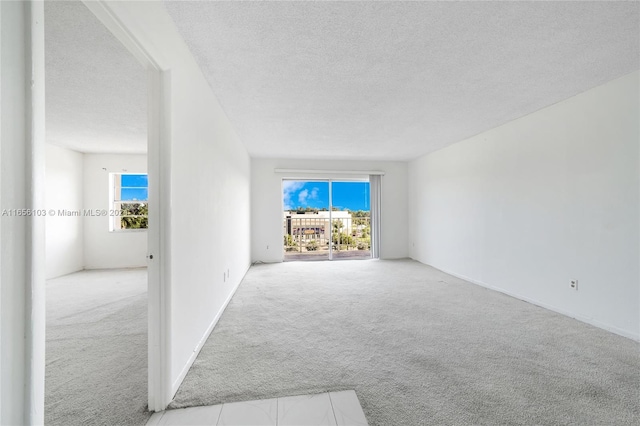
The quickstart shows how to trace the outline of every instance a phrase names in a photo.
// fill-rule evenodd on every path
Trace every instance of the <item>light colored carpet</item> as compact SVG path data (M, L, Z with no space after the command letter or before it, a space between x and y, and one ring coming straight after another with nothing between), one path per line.
M455 278L414 261L380 261L292 262L252 267L198 357L172 403L173 408L350 389L356 390L370 425L523 424L630 425L640 423L640 360L638 343L535 306Z
M146 270L84 271L47 281L46 375L45 380L45 424L50 425L144 425L151 415L146 411L147 401L147 284Z

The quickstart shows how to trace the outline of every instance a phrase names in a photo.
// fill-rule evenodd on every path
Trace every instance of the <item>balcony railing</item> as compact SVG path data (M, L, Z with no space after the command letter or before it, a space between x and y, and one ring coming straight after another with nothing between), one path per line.
M334 258L369 258L371 244L370 229L370 217L338 217L330 219L313 214L308 214L295 217L284 217L284 244L285 260L312 258L328 258L330 249Z

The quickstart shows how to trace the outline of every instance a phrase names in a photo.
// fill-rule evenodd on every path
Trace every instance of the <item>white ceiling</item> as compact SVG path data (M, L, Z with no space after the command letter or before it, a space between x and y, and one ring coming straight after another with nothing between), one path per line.
M50 143L85 153L145 153L147 148L146 129L147 111L146 102L146 74L143 68L80 1L62 2L46 1L45 6L46 141Z
M249 2L165 1L167 8L252 157L407 160L443 147L565 99L640 68L639 2Z
M430 152L537 110L640 68L640 2L248 2L166 1L167 8L249 152L256 157L406 160ZM45 2L46 41L47 141L82 152L97 153L146 153L146 77L143 69L80 1L65 2Z

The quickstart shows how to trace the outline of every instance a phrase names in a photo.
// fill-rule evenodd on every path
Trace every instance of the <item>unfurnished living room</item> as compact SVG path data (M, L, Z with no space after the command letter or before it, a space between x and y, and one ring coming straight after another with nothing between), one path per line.
M635 425L640 423L640 2L634 1L141 1L0 1L0 212L0 425Z

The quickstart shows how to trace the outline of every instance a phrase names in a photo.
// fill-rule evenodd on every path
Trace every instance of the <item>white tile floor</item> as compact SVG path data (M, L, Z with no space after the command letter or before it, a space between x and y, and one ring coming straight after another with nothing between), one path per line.
M285 397L263 400L228 403L213 406L185 408L154 413L148 422L147 426L286 426L368 426L367 422L355 392L349 391L333 392L311 395Z

